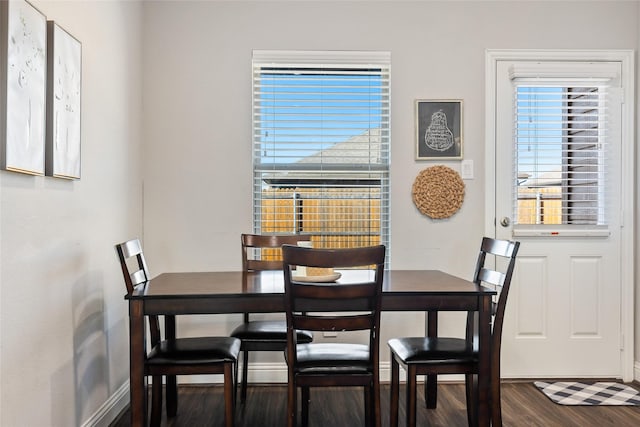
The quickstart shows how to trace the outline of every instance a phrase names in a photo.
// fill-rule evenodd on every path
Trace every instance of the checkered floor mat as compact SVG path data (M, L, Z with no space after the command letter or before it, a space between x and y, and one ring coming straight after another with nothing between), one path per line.
M581 382L546 382L538 381L533 384L555 403L563 405L640 405L640 393L633 388L620 383L610 382L583 383Z

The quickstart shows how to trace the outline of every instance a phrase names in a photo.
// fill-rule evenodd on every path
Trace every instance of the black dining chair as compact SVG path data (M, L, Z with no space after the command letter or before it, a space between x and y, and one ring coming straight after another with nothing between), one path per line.
M177 398L176 375L211 374L224 374L225 426L230 427L234 425L235 393L234 395L236 366L241 343L239 339L230 337L201 337L169 339L162 339L158 316L147 316L150 335L150 348L146 353L144 364L144 375L152 377L152 404L150 421L152 426L159 426L161 421L162 399L162 380L164 375L167 380L166 412L168 418L177 415ZM137 287L143 287L151 279L141 245L137 238L115 245L124 278L127 294L131 295ZM175 328L175 319L165 316L165 328Z
M279 320L250 320L250 313L243 313L243 323L236 327L230 335L241 340L242 361L241 389L240 402L244 403L246 399L248 378L248 368L249 352L256 351L282 352L286 349L287 341L285 319ZM242 262L243 271L248 272L253 271L282 270L282 256L281 247L285 244L295 245L299 242L311 240L309 236L295 235L269 235L241 234ZM313 334L308 331L297 331L299 342L312 342Z
M287 427L293 427L297 422L297 388L301 388L303 426L308 426L310 387L364 386L365 420L367 426L380 426L379 351L381 294L382 290L385 254L385 246L378 246L346 249L317 249L283 245L283 267L285 283L285 302L287 322L287 339L286 358L288 370ZM370 270L357 282L331 283L318 283L308 276L298 279L291 274L298 265L310 268L357 268ZM367 343L339 342L322 342L300 343L297 338L299 329L315 331L368 331Z
M466 338L439 337L435 336L421 337L395 338L388 341L391 352L391 392L390 415L392 427L397 427L399 408L399 366L403 367L407 374L406 399L406 427L416 426L416 375L426 375L432 382L438 374L465 374L465 382L468 422L474 426L477 419L476 384L475 377L478 373L477 330L476 312L470 312L467 317ZM491 361L491 417L493 426L501 426L500 363L502 329L507 299L520 242L501 240L484 237L482 241L477 261L473 280L476 284L492 288L497 291L497 301L492 302ZM487 267L487 255L496 256L496 264L500 265L499 259L507 259L506 267L501 271ZM433 381L433 389L426 387L426 393L433 392L432 396L425 396L429 408L435 408L435 396L436 383Z

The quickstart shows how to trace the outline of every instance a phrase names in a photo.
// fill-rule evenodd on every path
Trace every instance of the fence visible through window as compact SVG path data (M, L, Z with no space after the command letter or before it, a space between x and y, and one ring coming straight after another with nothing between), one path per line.
M518 224L562 224L562 196L560 187L548 187L544 188L518 188L518 215L517 220Z
M379 188L315 188L294 187L292 188L271 188L263 190L261 210L261 229L263 234L294 234L307 235L315 248L344 248L368 246L380 244L380 226L381 216ZM268 252L262 256L269 256Z

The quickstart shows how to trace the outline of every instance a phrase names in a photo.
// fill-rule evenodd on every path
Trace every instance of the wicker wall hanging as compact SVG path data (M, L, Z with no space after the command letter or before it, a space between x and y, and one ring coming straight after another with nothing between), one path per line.
M457 172L450 168L445 166L439 165L422 170L416 178L413 184L412 193L414 203L421 213L435 219L441 219L450 217L458 211L463 203L465 186L463 180Z

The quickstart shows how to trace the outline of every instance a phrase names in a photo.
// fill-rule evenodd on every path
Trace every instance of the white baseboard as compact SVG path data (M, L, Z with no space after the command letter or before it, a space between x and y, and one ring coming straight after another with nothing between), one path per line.
M250 383L265 384L287 384L287 365L283 362L275 363L254 363L249 363L248 374ZM181 384L201 384L212 383L217 384L223 381L222 375L191 375L189 376L183 376L178 379ZM380 364L380 380L383 382L390 381L390 362L384 362Z
M635 361L634 366L634 380L640 382L640 361Z
M129 382L127 381L88 419L80 425L83 427L108 427L125 408L129 403L130 399L129 388Z
M285 363L254 363L249 364L248 370L249 372L249 382L256 384L287 384L287 368ZM193 375L189 376L184 376L179 378L179 383L184 384L217 384L222 383L222 375ZM380 362L380 382L390 382L391 377L390 362ZM447 375L440 378L438 382L459 382L464 381L464 375ZM403 383L405 379L404 370L400 367L400 379Z

